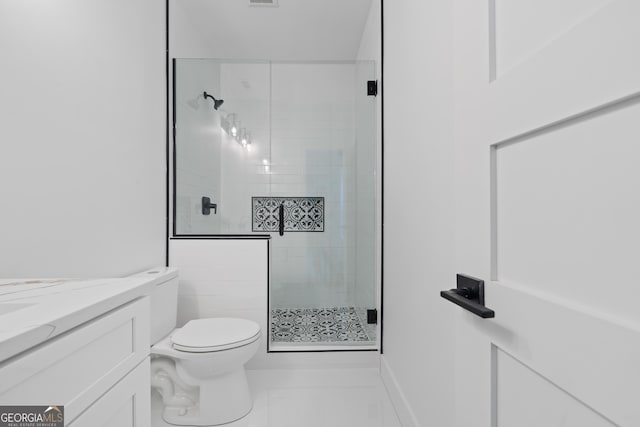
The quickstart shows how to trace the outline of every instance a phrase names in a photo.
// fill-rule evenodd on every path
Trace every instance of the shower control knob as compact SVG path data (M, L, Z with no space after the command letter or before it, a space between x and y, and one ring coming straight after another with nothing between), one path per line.
M202 199L202 214L205 215L210 215L211 211L212 208L214 212L214 214L217 214L217 204L213 203L211 203L211 199L209 197L203 196Z

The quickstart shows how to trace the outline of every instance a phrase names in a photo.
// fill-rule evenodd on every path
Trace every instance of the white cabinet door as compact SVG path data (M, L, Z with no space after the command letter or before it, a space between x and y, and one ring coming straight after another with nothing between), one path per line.
M71 423L69 427L150 427L150 364L148 357L110 390Z
M455 0L455 114L458 272L486 279L486 305L495 310L495 319L482 319L451 304L456 313L456 426L461 427L559 427L640 426L640 289L637 272L640 261L640 6L639 0Z
M13 404L50 405L46 402L54 402L65 407L65 417L67 421L72 421L88 407L149 355L150 318L149 313L149 299L145 297L131 302L94 319L0 364L0 404Z

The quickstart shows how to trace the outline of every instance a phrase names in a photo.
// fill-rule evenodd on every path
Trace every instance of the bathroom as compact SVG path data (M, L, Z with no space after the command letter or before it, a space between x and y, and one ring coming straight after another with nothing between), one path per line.
M176 354L148 332L184 328L189 321L228 318L252 322L240 341L255 352L241 365L249 388L225 407L233 414L201 425L258 426L561 426L640 425L640 416L632 400L640 374L632 356L640 354L636 288L632 282L640 209L633 183L638 182L635 115L640 64L636 61L638 5L620 0L563 1L559 2L444 0L252 1L230 0L60 0L0 1L0 111L2 119L0 271L0 413L13 405L60 405L71 425L178 425L188 411L167 416L160 389L182 385L168 373L153 385L149 367ZM279 207L316 202L315 223L280 225ZM242 388L235 382L217 387L223 396L206 398L205 388L178 396L207 409ZM75 376L59 368L25 379L23 373L46 364L49 356L75 367ZM177 285L158 314L152 299L161 284ZM255 203L270 203L269 224L260 225ZM240 327L236 324L201 333L218 337ZM293 330L305 322L324 327ZM115 345L133 352L124 358ZM122 356L117 369L107 364ZM71 386L89 391L73 395Z

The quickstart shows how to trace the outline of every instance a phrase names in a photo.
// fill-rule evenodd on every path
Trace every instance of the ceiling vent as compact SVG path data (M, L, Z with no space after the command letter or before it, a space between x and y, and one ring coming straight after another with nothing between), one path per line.
M278 5L278 0L249 0L249 5L252 6L262 6L277 7Z

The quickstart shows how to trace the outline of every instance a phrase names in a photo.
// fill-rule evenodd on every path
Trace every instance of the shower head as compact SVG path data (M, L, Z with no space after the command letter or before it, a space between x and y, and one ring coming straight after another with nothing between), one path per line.
M204 93L204 98L211 98L214 102L214 109L217 110L218 110L220 106L224 103L224 100L214 98L213 96L209 94L208 95L206 91Z

